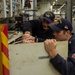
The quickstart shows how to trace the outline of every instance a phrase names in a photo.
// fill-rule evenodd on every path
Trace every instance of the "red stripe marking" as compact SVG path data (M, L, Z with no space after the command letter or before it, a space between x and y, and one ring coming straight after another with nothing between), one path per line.
M2 52L6 55L7 59L9 57L8 53L8 49L2 42L1 44Z
M8 36L8 28L7 24L4 24L2 31L6 36L7 38Z
M5 46L2 42L1 45L2 51L6 56L8 59L8 48L6 47ZM9 71L2 63L2 72L3 74L1 75L9 75ZM8 28L6 24L5 24L2 30L2 31L6 36L7 38L8 34L7 35L8 32Z
M2 63L2 71L3 75L9 75L9 71Z

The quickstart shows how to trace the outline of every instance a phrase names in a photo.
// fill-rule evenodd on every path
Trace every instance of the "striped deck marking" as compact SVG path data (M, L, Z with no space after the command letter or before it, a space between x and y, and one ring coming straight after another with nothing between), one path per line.
M2 53L1 51L2 55L2 75L9 75L9 64L8 51L8 36L7 38L8 34L7 35L8 31L7 32L8 28L7 25L2 25L1 32L1 49Z

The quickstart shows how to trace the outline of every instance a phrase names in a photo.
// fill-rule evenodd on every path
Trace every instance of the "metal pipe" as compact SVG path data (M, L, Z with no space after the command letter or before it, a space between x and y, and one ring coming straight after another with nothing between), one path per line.
M33 10L36 10L37 6L37 0L33 0ZM33 19L36 19L36 11L33 11Z
M71 22L72 22L72 0L66 0L66 15L65 15L67 19Z

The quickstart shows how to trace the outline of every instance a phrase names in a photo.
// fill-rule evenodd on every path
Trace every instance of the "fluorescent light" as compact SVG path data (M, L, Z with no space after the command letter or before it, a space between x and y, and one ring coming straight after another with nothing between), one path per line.
M55 2L52 3L55 4Z
M73 7L75 7L74 5Z
M55 5L55 2L53 2L53 5Z

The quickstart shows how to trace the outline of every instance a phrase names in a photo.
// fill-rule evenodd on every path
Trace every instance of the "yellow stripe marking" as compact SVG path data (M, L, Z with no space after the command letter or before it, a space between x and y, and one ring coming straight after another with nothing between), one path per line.
M2 32L1 31L2 40L1 40L4 45L8 48L8 39L4 33Z
M2 29L4 25L5 24L0 24L0 29L2 32Z
M1 34L2 24L0 24L0 75L3 75L2 70L2 57L1 46Z
M5 67L9 70L9 60L8 59L2 51L2 62Z

